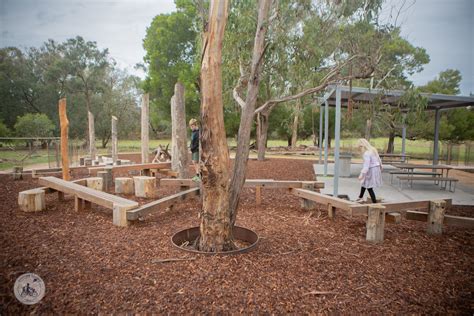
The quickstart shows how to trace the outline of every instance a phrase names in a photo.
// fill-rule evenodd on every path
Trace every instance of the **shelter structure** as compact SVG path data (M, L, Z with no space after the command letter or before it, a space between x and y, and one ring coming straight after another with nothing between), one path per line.
M327 176L328 154L329 122L329 106L335 107L335 126L334 167L334 188L333 195L338 196L339 165L340 145L341 108L346 107L349 101L355 103L364 103L368 104L380 99L385 104L393 106L403 106L400 101L405 92L401 90L391 90L375 89L337 85L332 85L328 87L327 92L319 101L321 108L324 104L324 111L320 110L320 123L322 124L324 114L324 175ZM433 161L434 165L438 164L439 147L439 127L441 112L452 109L466 107L474 106L474 97L438 94L421 93L428 101L426 111L435 111L434 138ZM402 154L405 154L406 127L404 126L402 130ZM323 140L323 131L321 127L319 133L319 139ZM322 147L320 146L319 156L322 157Z

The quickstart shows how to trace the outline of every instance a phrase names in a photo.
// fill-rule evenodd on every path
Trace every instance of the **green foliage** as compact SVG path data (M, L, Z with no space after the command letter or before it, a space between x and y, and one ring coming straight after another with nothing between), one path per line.
M196 56L196 40L197 34L194 20L196 13L190 1L181 0L176 3L178 11L170 14L161 14L156 16L147 30L143 45L146 52L144 59L148 69L147 78L143 86L144 90L150 92L151 102L150 114L152 122L152 128L157 132L170 129L171 112L170 107L170 100L174 93L174 85L179 81L185 86L185 93L186 111L189 117L197 117L199 112L199 67L195 66Z
M455 95L460 93L459 87L462 77L459 70L447 69L439 74L437 78L433 80L428 82L425 86L420 87L421 92L435 93L442 94Z
M18 118L14 126L15 130L16 136L21 137L49 137L53 135L54 125L50 119L44 114L36 114L28 113Z
M0 137L9 137L11 132L9 128L0 120Z
M56 135L59 133L58 99L65 96L67 100L67 110L70 123L69 128L69 138L85 138L87 131L87 112L88 108L95 116L95 121L98 134L102 139L106 125L110 134L110 115L127 115L121 126L122 133L133 135L136 131L138 119L136 115L137 109L138 78L131 76L117 68L114 61L110 59L107 50L100 50L95 42L87 41L78 36L61 43L49 40L37 48L33 47L23 50L15 48L6 48L0 49L0 116L8 127L13 128L16 117L29 113L43 113L54 123ZM120 82L130 82L124 85Z

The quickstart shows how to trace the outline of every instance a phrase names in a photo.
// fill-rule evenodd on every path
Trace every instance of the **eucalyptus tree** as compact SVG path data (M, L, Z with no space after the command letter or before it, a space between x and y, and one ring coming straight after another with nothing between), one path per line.
M143 43L146 53L144 60L147 70L147 77L143 86L144 90L150 93L151 103L151 127L156 132L169 130L171 122L170 100L173 95L175 83L179 81L185 86L186 111L188 115L195 116L199 113L199 63L197 59L198 33L196 22L197 15L196 10L191 1L182 1L176 1L177 12L157 15L153 20L147 30Z

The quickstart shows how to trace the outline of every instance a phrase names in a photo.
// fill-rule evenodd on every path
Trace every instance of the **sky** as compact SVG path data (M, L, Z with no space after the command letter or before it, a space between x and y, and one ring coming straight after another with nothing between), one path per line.
M143 61L144 51L142 44L146 29L157 14L172 12L175 8L174 0L21 0L0 0L0 47L13 46L22 47L39 46L50 38L58 42L80 35L87 41L96 41L100 49L108 48L111 56L116 60L119 66L140 75L133 70L134 65ZM474 0L388 0L384 7L384 19L401 25L402 35L414 45L425 48L431 60L422 72L410 77L416 85L422 85L433 79L442 71L450 68L460 70L463 78L461 85L461 95L467 95L474 92ZM396 19L399 8L403 9Z

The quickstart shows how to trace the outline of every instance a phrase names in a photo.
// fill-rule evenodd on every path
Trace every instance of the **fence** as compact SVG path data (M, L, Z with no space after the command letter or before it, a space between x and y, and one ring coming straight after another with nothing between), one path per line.
M35 138L13 137L11 138L0 138L0 170L6 170L11 169L16 166L23 167L34 166L38 168L52 168L61 166L60 138L56 137L41 137ZM86 155L87 149L85 142L78 140L70 140L68 146L68 155L71 166L79 165L79 157Z

